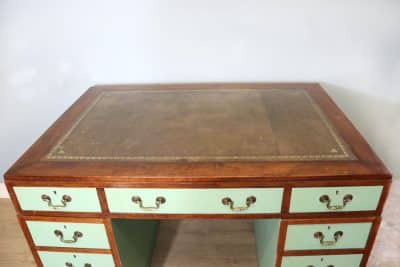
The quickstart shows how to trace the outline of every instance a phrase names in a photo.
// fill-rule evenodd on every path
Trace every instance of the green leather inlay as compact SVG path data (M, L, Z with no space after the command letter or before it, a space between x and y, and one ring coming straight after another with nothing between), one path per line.
M85 264L90 264L91 267L111 267L115 266L112 255L110 254L78 253L58 252L38 251L39 256L44 267L63 267L67 266L66 263L70 263L73 264L73 267L85 267Z
M285 245L285 250L298 250L319 249L323 250L330 249L364 248L366 244L372 223L353 223L331 224L325 224L289 225L287 231ZM329 246L325 246L321 245L319 240L314 237L314 232L322 232L325 236L324 241L333 241L335 232L342 231L343 235L339 239L336 244Z
M56 211L65 212L100 212L101 210L97 194L96 188L80 188L58 187L21 187L13 187L15 193L22 210L51 211L58 212ZM56 209L49 207L48 202L42 201L42 196L44 194L49 196L54 205L58 205L62 204L62 198L65 194L71 197L71 201L67 203L65 207L60 207Z
M348 187L320 187L298 188L293 188L291 196L290 209L290 213L303 212L319 212L352 211L361 211L376 210L382 192L383 186L350 186ZM331 200L331 205L343 205L343 200L344 196L350 194L353 196L352 201L348 202L343 209L337 210L329 210L326 205L319 200L322 195L327 195Z
M36 246L64 247L87 248L91 248L106 249L110 248L104 224L84 223L56 222L32 221L26 221L29 231ZM65 243L61 241L59 237L55 235L54 230L60 230L63 234L64 240L73 240L74 232L78 231L82 233L82 237L78 238L75 243Z
M200 214L221 214L244 213L280 213L283 190L282 188L251 188L229 189L165 189L153 188L149 189L137 188L105 188L106 196L110 212L119 213L157 213ZM234 207L246 206L246 198L250 196L256 196L256 202L250 206L248 210L239 212L232 211L228 206L222 204L222 199L229 196L234 202ZM141 209L138 204L132 202L132 196L139 196L143 202L143 206L155 206L156 197L163 196L167 201L161 205L159 209L148 211Z
M283 257L282 263L281 267L306 267L310 266L317 267L326 267L330 265L337 267L359 267L362 258L362 254L352 254L348 255L329 255L307 256L287 256Z
M348 146L340 136L318 105L305 89L282 90L278 89L216 89L210 90L193 89L125 90L116 90L101 93L80 115L71 127L46 156L46 160L62 160L97 161L101 160L155 162L170 162L193 161L197 162L228 161L290 161L353 160L354 156Z

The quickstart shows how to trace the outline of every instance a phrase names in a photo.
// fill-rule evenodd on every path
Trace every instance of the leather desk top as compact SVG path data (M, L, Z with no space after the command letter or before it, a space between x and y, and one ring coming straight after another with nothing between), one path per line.
M181 84L177 85L146 85L100 86L91 88L50 128L6 174L6 180L40 177L111 179L115 178L134 179L172 179L183 182L204 178L214 179L252 177L270 179L359 176L365 178L390 178L390 175L362 137L318 84Z

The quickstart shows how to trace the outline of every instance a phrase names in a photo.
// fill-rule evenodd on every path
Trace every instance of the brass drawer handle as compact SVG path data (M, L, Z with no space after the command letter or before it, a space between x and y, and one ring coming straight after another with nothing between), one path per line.
M69 244L78 242L79 237L80 238L84 235L81 232L77 231L75 231L73 236L72 239L73 240L65 240L63 235L62 231L58 230L55 230L54 233L60 240L63 243Z
M325 267L336 267L333 265L328 265ZM306 267L314 267L314 265L309 265Z
M234 207L234 203L232 199L228 197L223 198L222 200L222 204L225 205L229 205L231 210L234 211L238 212L248 210L252 204L254 204L256 201L256 197L254 196L248 196L246 200L246 206L244 207Z
M74 267L74 265L70 262L66 262L65 265L67 267ZM91 267L93 266L89 263L85 263L83 267Z
M139 207L143 210L147 211L151 211L159 209L161 205L165 203L166 202L166 198L161 196L157 197L155 201L155 205L157 205L153 207L149 207L143 206L143 204L142 199L138 196L133 196L132 198L132 202L136 203L134 204L139 204Z
M343 232L341 231L336 231L334 234L334 240L330 241L326 241L324 240L325 238L324 234L321 232L315 232L314 234L314 238L319 239L321 245L324 246L332 246L336 245L336 244L343 235Z
M54 209L61 208L63 208L67 206L67 203L72 201L72 198L68 195L63 195L62 198L61 203L63 204L53 204L50 196L43 194L41 197L42 200L48 203L48 206Z
M331 205L331 200L329 196L327 195L322 195L319 199L320 202L326 204L327 209L330 210L340 210L344 209L347 204L353 200L353 195L349 194L348 194L343 197L343 205Z

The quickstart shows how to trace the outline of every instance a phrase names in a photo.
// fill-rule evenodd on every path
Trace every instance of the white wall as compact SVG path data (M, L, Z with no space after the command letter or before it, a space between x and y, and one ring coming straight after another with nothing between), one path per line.
M344 110L393 172L400 178L400 0L343 1L297 0L292 1L230 0L148 0L142 1L56 0L0 0L0 172L4 173L9 166L87 87L97 83L240 81L319 81L325 85L331 95Z

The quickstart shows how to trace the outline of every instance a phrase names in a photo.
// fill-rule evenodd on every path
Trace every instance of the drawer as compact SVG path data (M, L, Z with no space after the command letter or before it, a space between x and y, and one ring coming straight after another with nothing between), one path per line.
M362 259L363 254L351 254L347 255L329 255L307 256L287 256L283 257L281 267L325 267L329 266L338 267L359 267Z
M338 249L363 249L366 245L372 224L371 222L361 222L359 223L345 223L323 224L289 224L287 229L285 245L285 250L315 250Z
M344 187L316 187L294 188L292 189L289 213L313 212L326 212L349 211L370 211L376 210L379 202L383 187L383 186L348 186Z
M20 206L22 210L29 211L51 211L58 212L56 211L69 212L101 212L101 209L97 194L96 188L81 188L59 187L17 187L13 187L13 188Z
M82 253L55 252L42 251L38 251L39 256L42 263L44 267L105 267L111 267L115 266L113 258L111 254L104 254Z
M263 213L280 213L282 200L283 188L251 188L229 189L161 189L153 188L149 189L137 188L105 188L105 192L110 212L119 213L161 213L182 214L186 213L203 214L221 214L242 213L246 214Z
M59 222L35 221L26 221L28 229L36 246L60 247L81 248L108 249L109 245L105 227L102 223L81 223Z

